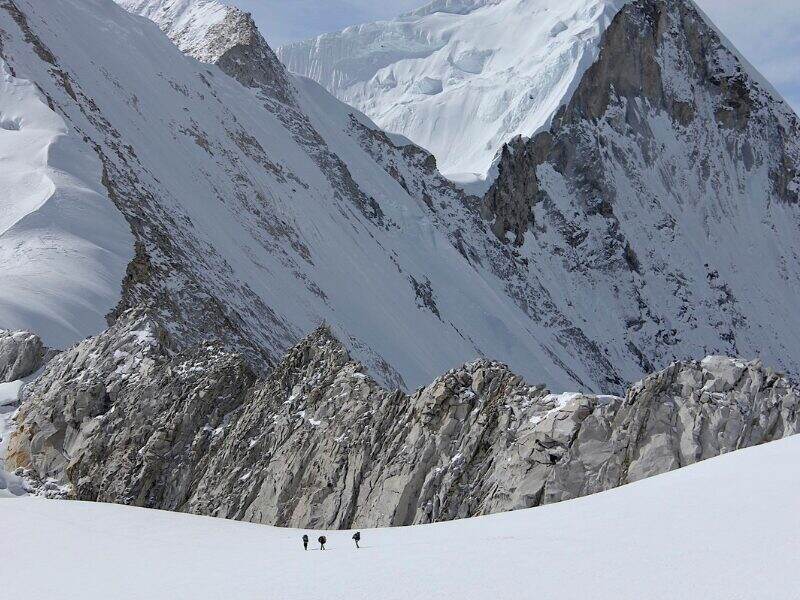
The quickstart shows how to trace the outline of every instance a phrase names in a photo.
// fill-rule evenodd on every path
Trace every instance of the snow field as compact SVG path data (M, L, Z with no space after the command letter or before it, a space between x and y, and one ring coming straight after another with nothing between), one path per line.
M51 110L33 82L12 76L7 64L0 59L0 219L0 327L36 331L49 347L62 348L106 328L105 316L118 302L125 270L133 255L133 238L127 223L111 202L101 182L101 164L97 158L70 130L60 116Z
M795 564L800 545L797 500L800 495L796 464L800 456L800 436L756 448L744 450L602 494L547 507L435 525L362 531L362 550L356 550L348 532L329 532L326 552L315 551L318 532L309 532L311 551L302 551L301 532L122 506L30 499L0 500L0 529L15 549L0 560L0 580L4 597L34 600L56 598L160 600L178 598L207 599L225 598L298 600L307 598L407 600L421 598L434 600L535 598L616 600L667 599L739 600L796 598L800 575Z

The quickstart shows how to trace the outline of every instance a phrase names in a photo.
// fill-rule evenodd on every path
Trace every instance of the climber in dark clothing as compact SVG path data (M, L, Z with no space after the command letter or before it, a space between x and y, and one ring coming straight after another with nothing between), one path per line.
M321 550L325 550L325 543L327 542L327 538L324 536L320 536L318 539L319 542L321 546Z
M360 532L356 532L352 537L352 538L355 542L356 548L360 548L359 544L361 537L361 536Z
M308 535L303 534L302 538L304 549L305 550L309 549L308 548L309 539Z

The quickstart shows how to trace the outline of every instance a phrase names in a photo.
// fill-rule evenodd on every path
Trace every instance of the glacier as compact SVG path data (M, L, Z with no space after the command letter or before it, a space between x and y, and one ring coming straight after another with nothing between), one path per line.
M282 46L276 52L290 70L316 80L337 97L368 115L383 129L403 135L435 155L442 173L456 181L474 184L486 178L502 145L518 135L530 136L547 126L556 110L568 100L582 75L596 58L601 37L610 22L627 0L463 0L456 2L438 0L393 20L352 26L340 32Z

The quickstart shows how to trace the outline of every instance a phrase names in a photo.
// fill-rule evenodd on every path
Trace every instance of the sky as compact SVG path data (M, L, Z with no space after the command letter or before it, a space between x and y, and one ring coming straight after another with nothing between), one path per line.
M800 112L800 0L697 0L700 5L747 59L757 67L778 89L796 110ZM269 42L275 47L291 42L342 29L348 25L390 18L426 4L426 0L229 0L252 13Z

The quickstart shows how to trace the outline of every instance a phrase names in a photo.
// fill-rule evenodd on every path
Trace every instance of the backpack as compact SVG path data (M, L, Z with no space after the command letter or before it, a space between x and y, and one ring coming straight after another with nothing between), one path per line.
M303 535L302 537L302 541L306 543L309 541L308 535Z
M327 540L325 536L320 536L318 540L319 543L323 544L327 542Z
M356 532L352 537L352 539L356 541L360 541L361 537L360 532Z

